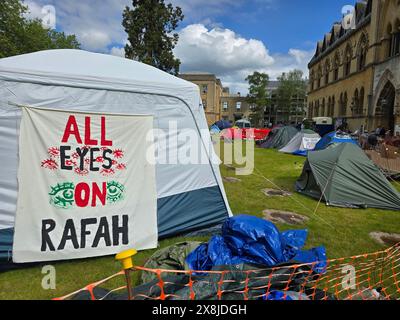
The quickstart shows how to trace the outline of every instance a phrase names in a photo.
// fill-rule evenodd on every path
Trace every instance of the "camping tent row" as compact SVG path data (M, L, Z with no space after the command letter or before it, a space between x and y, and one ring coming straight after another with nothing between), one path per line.
M261 148L272 149L281 149L285 147L298 132L299 131L295 128L291 126L286 126L282 127L279 127L273 128L268 137L266 141L260 145Z
M196 131L199 146L200 157L209 160L200 164L156 163L156 202L158 223L158 237L162 238L220 223L231 215L218 166L217 156L209 145L211 140L199 91L196 85L178 78L145 64L109 55L91 53L80 50L52 50L0 59L0 153L2 157L0 189L0 261L10 260L12 255L13 237L17 206L18 193L19 135L19 127L21 120L21 105L48 110L66 110L72 112L84 112L102 114L137 115L152 115L154 129L169 130L169 121L175 121L177 127L175 133L166 136L167 144L159 144L160 137L156 133L154 138L156 151L178 152L188 147L187 143L174 143L177 134L186 130ZM149 226L143 225L139 227L144 230ZM36 223L32 228L41 228Z
M358 145L357 141L355 140L349 135L335 131L327 134L322 138L318 134L311 130L302 130L295 135L283 148L279 150L280 152L297 155L306 156L309 151L314 151L323 150L337 145L343 143L349 143L353 144Z
M300 193L307 195L316 199L325 201L327 205L333 206L353 208L376 208L392 210L400 210L400 193L392 186L379 169L367 156L360 147L352 143L340 143L324 150L309 152L301 175L295 185L296 190Z
M279 152L297 155L306 156L309 151L313 150L321 138L318 134L311 130L302 130L295 135L284 148L280 149Z

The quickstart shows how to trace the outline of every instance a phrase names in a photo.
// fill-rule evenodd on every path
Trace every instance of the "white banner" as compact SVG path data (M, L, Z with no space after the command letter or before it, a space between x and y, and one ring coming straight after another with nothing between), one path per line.
M149 155L154 154L152 142L145 138L154 126L152 116L106 115L27 108L23 108L20 133L19 160L20 158L18 179L19 187L13 251L13 260L17 263L71 259L114 254L128 248L143 249L155 248L157 244L157 199L155 175L154 159L148 159Z
M303 144L303 150L314 150L315 147L318 142L319 142L320 138L315 138L303 137L302 146Z

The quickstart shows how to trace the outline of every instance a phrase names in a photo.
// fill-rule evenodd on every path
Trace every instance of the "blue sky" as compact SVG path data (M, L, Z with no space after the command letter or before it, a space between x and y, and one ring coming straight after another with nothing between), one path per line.
M199 71L214 73L222 79L223 83L234 91L246 93L247 87L245 80L246 76L256 70L268 73L271 79L276 79L281 73L297 68L307 74L307 64L314 52L317 40L322 39L324 34L330 30L333 22L340 20L343 6L354 3L344 0L319 1L315 0L197 0L169 0L172 4L181 6L186 17L178 29L180 39L174 54L182 60L181 72ZM124 6L132 4L130 0L24 0L30 10L30 17L43 17L41 10L44 5L52 5L56 8L57 29L76 34L84 50L123 56L127 37L121 25L121 17Z
M268 6L252 1L243 7L242 14L228 14L215 17L215 20L221 22L225 28L236 30L243 36L247 38L251 37L261 40L268 45L269 49L273 52L286 52L291 48L298 48L307 50L315 47L315 42L321 38L324 32L329 32L333 22L340 20L342 7L349 4L354 4L350 0L330 0L326 1L318 0L278 0Z

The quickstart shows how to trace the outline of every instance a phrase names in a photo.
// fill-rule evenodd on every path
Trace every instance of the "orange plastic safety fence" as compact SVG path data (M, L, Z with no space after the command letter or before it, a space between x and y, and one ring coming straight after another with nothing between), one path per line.
M206 271L149 269L142 267L135 267L128 272L137 277L145 273L155 280L146 285L136 287L131 291L133 299L167 300L171 299L186 300L206 300L241 299L245 300L266 299L272 298L277 291L282 299L311 300L400 300L400 244L384 251L345 258L331 260L324 262L323 272L317 273L316 268L321 266L321 263L302 264L282 266L262 270L258 269L252 270ZM57 300L76 298L79 293L88 293L91 300L109 299L113 294L118 294L116 298L126 299L127 288L123 271L63 297L57 298ZM106 289L107 282L120 281L121 285L117 285L115 289ZM95 293L95 287L104 289L101 293Z

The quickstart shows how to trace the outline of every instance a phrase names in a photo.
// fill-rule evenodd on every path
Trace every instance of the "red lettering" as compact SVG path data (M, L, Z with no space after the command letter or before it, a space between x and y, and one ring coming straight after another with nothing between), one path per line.
M104 146L112 146L112 141L106 139L106 119L105 117L101 117L101 145Z
M74 194L75 202L78 207L87 207L89 202L90 194L90 188L88 184L84 183L80 183L76 186Z
M98 200L104 207L106 205L107 187L107 183L105 182L102 183L101 188L97 183L93 182L92 184L92 188L90 188L89 184L83 182L76 185L74 195L76 205L81 208L89 206L90 199L91 197L91 206L96 208Z
M76 121L75 116L71 115L68 120L64 132L62 140L62 143L67 143L71 135L75 136L76 141L78 144L82 144L82 140L79 133L79 129Z
M102 185L102 190L100 190L99 186L95 183L93 183L92 190L92 202L91 206L94 207L96 206L96 199L98 198L102 205L104 206L106 205L106 201L107 187L106 182L103 182Z
M91 139L91 118L89 117L85 117L85 145L92 146L96 146L98 143L98 141L93 139Z

